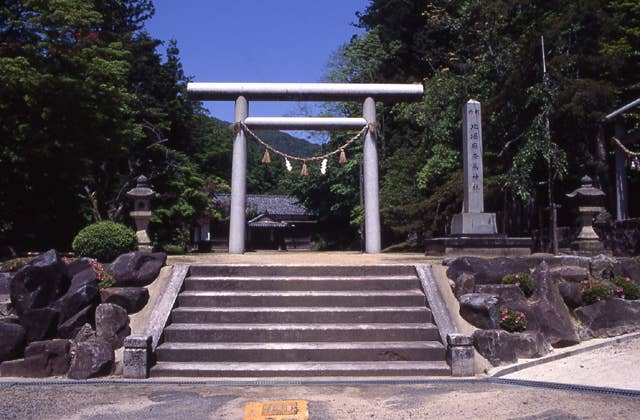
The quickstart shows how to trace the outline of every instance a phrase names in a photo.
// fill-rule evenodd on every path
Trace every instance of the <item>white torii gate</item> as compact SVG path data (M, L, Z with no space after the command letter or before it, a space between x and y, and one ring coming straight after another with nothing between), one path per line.
M193 100L214 101L235 101L234 123L244 122L247 127L256 129L291 130L334 130L361 129L366 125L376 122L375 101L420 100L423 94L423 86L419 84L349 84L327 83L189 83L187 89L189 95ZM248 101L363 101L363 118L288 117L249 117ZM229 254L243 254L245 249L246 209L246 176L247 154L246 138L243 130L238 130L234 138L232 168L229 243ZM365 238L365 249L367 253L379 253L381 249L379 203L378 196L378 161L375 131L367 130L364 142L363 154L364 180Z

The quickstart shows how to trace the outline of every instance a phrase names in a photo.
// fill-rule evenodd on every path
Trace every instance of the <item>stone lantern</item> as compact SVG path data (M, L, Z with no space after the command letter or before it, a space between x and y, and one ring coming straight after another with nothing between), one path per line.
M152 248L150 240L147 231L148 224L152 214L150 207L151 198L155 195L155 191L148 187L148 180L143 174L137 178L137 186L126 193L127 197L133 200L133 211L130 212L130 216L134 219L139 250L150 252Z
M577 251L584 254L593 254L602 252L604 247L593 227L593 218L604 210L602 206L605 195L603 191L593 186L591 177L585 175L581 180L581 187L566 195L576 200L581 223L581 227L577 239L571 245L573 250Z

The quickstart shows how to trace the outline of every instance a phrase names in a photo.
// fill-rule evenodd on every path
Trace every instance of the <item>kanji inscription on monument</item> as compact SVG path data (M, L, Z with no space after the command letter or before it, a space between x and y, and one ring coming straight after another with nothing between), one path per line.
M453 216L451 227L451 233L455 235L472 234L497 234L495 213L484 213L483 179L481 107L479 101L469 100L462 108L463 131L463 156L464 192L462 213Z
M473 100L469 100L465 105L463 109L463 136L464 174L464 191L463 212L468 213L482 213L484 210L483 197L483 174L482 151L482 134L481 125L480 102Z

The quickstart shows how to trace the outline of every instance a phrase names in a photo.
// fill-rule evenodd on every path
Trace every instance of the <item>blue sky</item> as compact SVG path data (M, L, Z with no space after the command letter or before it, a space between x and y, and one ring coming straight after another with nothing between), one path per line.
M177 39L185 74L199 82L320 82L326 73L326 65L332 53L361 30L352 26L357 20L355 12L364 10L368 4L368 0L208 0L154 0L156 14L146 25L151 35L165 41L172 38ZM255 102L250 104L250 116L271 116L303 114L300 104L292 103ZM207 102L211 115L230 122L233 117L233 102Z

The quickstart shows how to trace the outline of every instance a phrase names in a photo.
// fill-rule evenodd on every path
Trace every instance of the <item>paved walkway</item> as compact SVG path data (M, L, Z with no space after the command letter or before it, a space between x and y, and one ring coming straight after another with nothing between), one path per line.
M541 364L501 376L505 378L571 384L576 384L588 386L628 389L640 391L640 337L637 333L624 337L618 338L621 342L594 348L599 345L615 341L614 339L589 340L577 346L555 351L549 356L552 358L559 354L567 352L571 353L585 349L586 351L553 361ZM499 374L504 367L492 369L491 374ZM526 365L526 361L522 361L518 364ZM544 362L543 359L532 363ZM627 340L628 337L636 337Z

